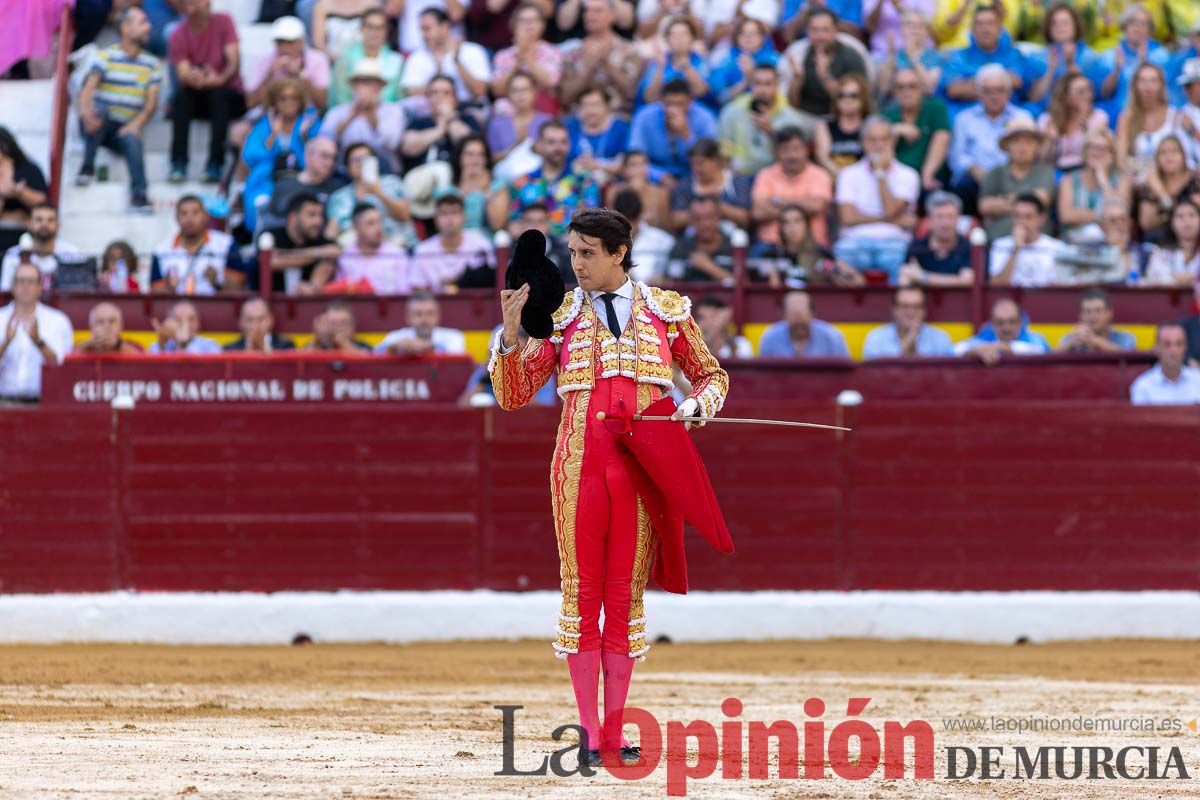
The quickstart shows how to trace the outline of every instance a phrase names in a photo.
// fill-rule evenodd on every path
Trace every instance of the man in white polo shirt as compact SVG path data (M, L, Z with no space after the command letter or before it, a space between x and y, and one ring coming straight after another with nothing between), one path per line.
M1175 322L1158 325L1155 349L1159 359L1155 366L1138 377L1133 383L1130 390L1131 400L1134 405L1171 405L1200 404L1200 369L1186 365L1187 345L1186 332L1182 325Z
M915 170L896 159L890 123L881 117L873 116L863 123L861 134L865 157L839 172L835 198L841 230L834 247L835 257L858 270L881 270L887 272L891 283L896 283L899 269L904 260L916 223L916 204L921 188L920 176Z
M438 326L440 309L436 298L431 294L420 292L413 295L406 304L407 327L390 332L374 349L375 354L420 356L434 354L462 354L466 352L465 336L460 330Z
M60 256L80 256L80 251L74 246L58 239L59 219L57 209L51 204L39 204L31 210L28 231L33 241L30 256L31 262L38 267L43 276L55 274ZM11 292L16 268L21 260L21 246L17 245L10 248L5 252L0 270L0 291Z
M176 215L179 231L175 236L159 245L153 252L151 270L151 286L153 290L183 295L212 295L219 291L239 290L244 287L246 274L233 239L228 233L209 229L209 215L201 200L196 195L185 195L177 201Z
M1052 285L1058 282L1057 259L1068 248L1064 243L1043 233L1047 210L1040 197L1032 193L1023 193L1014 200L1012 210L1013 231L1011 235L998 238L992 245L989 258L990 281L993 285L1035 287Z
M35 402L40 396L42 368L44 364L59 365L73 346L74 331L69 319L62 312L40 303L43 276L33 263L21 263L16 268L12 283L12 302L0 310L0 380L0 400Z

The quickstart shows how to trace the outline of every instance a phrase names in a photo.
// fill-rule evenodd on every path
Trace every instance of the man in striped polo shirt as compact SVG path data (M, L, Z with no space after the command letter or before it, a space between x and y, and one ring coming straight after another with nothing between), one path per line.
M77 185L86 186L93 178L96 153L100 145L119 152L127 161L131 182L131 210L142 213L153 213L146 192L146 181L141 132L154 113L163 82L163 72L160 60L143 50L152 30L147 16L138 6L130 6L120 12L114 20L121 39L119 43L97 53L90 66L79 99L80 124L85 141L84 162L77 179Z

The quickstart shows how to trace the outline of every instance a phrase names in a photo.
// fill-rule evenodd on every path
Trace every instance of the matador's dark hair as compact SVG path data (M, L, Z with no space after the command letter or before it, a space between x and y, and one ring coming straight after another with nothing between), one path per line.
M622 214L610 208L591 208L575 211L567 228L568 232L573 231L581 235L599 239L607 253L615 253L619 246L624 245L626 249L622 264L623 269L627 272L634 266L632 259L632 227L630 221Z

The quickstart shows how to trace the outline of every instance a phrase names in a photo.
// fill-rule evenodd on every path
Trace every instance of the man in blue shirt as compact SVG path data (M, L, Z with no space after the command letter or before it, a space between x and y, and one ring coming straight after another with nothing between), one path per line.
M948 59L942 78L941 90L945 97L952 118L972 103L982 99L975 77L985 65L995 64L1001 66L1008 74L1011 89L1017 93L1023 92L1027 68L1024 56L1014 45L1008 33L1004 30L999 11L994 5L978 6L973 17L971 41L968 46L952 52Z
M838 29L857 37L861 36L863 4L860 0L783 0L779 23L783 30L783 39L789 43L802 37L811 11L819 9L827 9L837 17Z
M1017 117L1030 118L1029 113L1011 103L1012 87L1010 76L1003 67L997 64L988 64L974 77L981 100L955 116L948 162L952 171L950 189L962 198L965 212L975 215L979 189L988 171L1007 162L1007 155L998 144L1010 120Z
M1114 352L1136 350L1136 339L1132 333L1115 330L1111 327L1114 315L1110 297L1103 288L1094 287L1086 290L1081 294L1079 305L1080 318L1078 327L1063 338L1059 345L1059 350L1074 352Z
M1200 370L1185 364L1187 341L1183 327L1177 323L1164 323L1158 327L1155 349L1159 359L1154 367L1141 375L1133 383L1130 390L1131 400L1134 405L1171 405L1200 404Z
M863 355L864 359L888 357L928 356L950 356L954 354L951 339L946 332L925 324L926 310L925 292L920 287L905 287L897 290L894 296L892 308L893 322L870 331L865 339Z
M810 295L802 291L791 291L784 296L784 317L782 321L773 324L764 332L759 344L759 355L765 357L795 358L800 357L840 357L849 358L849 351L843 334L830 324L813 318L813 307Z
M1200 20L1190 29L1187 41L1188 45L1171 55L1167 68L1167 87L1171 106L1184 106L1188 104L1189 100L1186 89L1186 84L1179 81L1184 73L1184 66L1188 60L1200 58Z
M662 101L642 107L633 117L628 149L647 153L652 165L668 172L677 178L690 178L689 149L699 139L716 139L718 135L716 119L712 112L694 101L689 86L683 80L672 80L662 88Z

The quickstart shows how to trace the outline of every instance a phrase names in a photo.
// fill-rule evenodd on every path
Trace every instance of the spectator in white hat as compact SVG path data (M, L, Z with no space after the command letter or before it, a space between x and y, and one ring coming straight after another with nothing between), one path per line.
M379 61L364 58L356 66L350 77L353 99L330 109L326 115L319 135L334 140L338 145L340 158L348 145L360 142L368 144L382 159L386 159L388 170L395 171L398 166L396 155L405 130L405 115L399 104L383 101L382 94L386 82Z
M293 16L286 16L276 19L271 30L276 50L260 59L248 84L247 105L252 108L260 107L265 99L268 86L274 81L286 78L294 78L302 81L306 94L307 104L319 109L325 109L330 83L330 66L328 58L322 51L305 47L305 29L301 20Z

